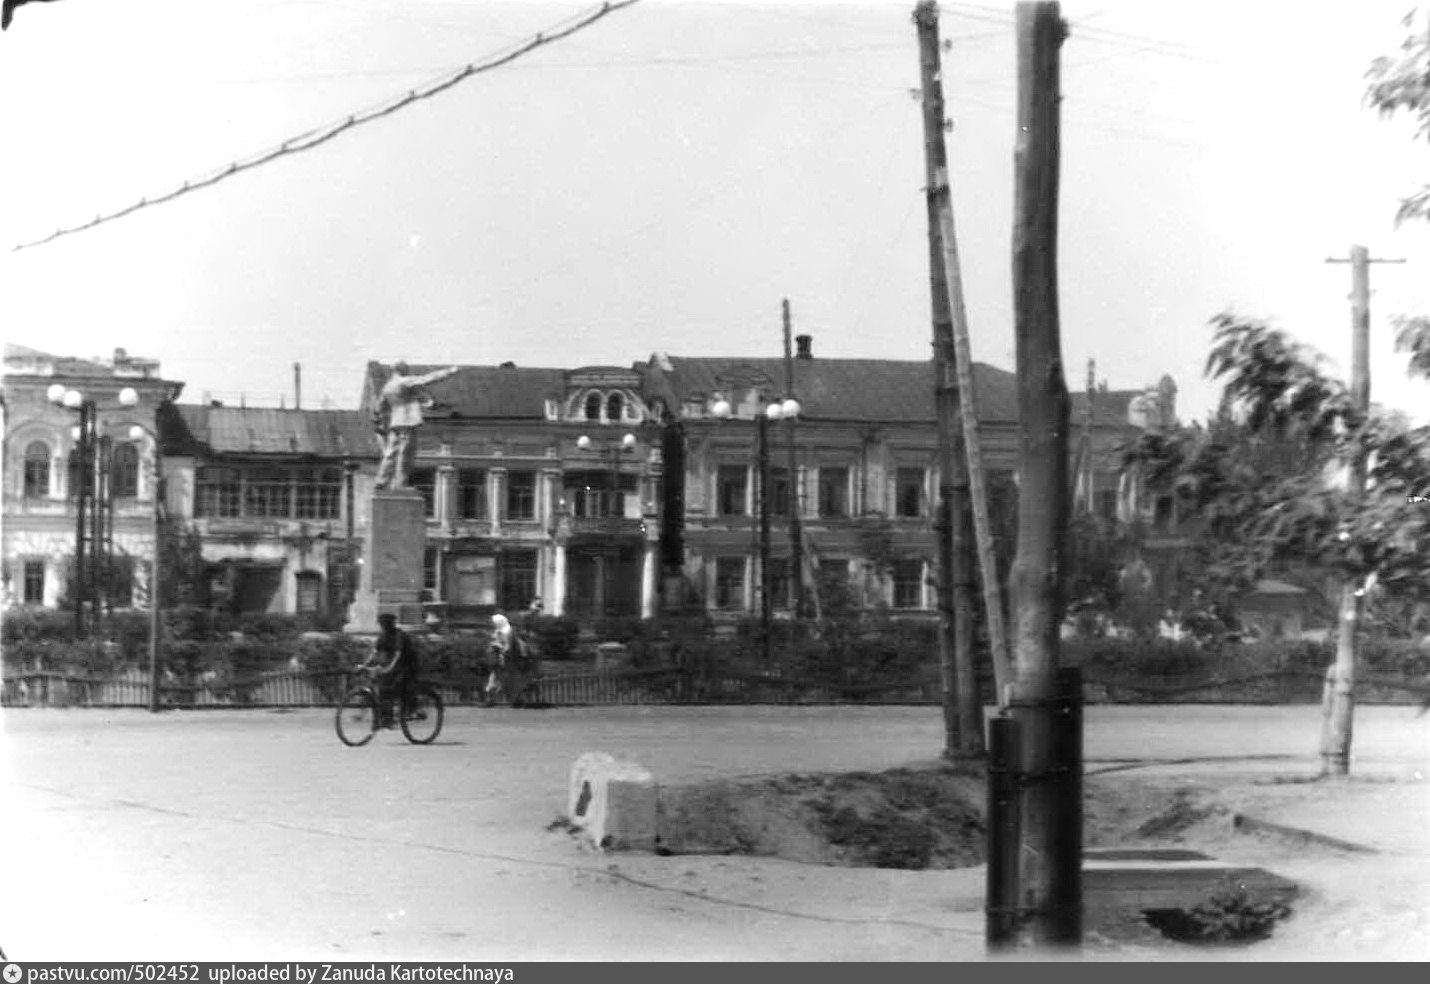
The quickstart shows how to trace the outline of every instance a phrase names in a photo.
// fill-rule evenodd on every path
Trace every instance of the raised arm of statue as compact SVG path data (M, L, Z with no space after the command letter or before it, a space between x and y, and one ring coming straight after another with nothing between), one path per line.
M444 369L440 369L412 379L408 384L412 386L424 386L441 380L455 374L459 371L459 367L452 366Z

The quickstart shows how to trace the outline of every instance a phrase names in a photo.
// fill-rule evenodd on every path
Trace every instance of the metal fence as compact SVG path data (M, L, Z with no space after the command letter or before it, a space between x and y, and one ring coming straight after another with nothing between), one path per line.
M523 683L508 683L528 706L594 706L700 704L774 704L795 705L862 704L936 705L942 700L938 681L899 681L887 683L853 683L729 670L670 668L570 672L532 676ZM1278 671L1231 678L1178 679L1173 677L1111 680L1084 676L1084 699L1091 703L1300 703L1320 700L1322 676L1311 671ZM334 706L351 681L347 673L285 669L229 679L209 675L190 681L167 680L160 685L161 707L189 709ZM0 690L0 707L149 707L150 685L146 673L133 670L107 677L36 671L7 675ZM1357 682L1357 700L1364 703L1430 704L1430 682L1365 676ZM451 706L482 704L484 678L476 673L431 681Z

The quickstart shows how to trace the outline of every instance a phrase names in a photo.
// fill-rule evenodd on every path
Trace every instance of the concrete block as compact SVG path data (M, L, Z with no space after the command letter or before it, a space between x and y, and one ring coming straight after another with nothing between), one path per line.
M619 760L605 753L587 753L577 759L571 770L568 803L568 816L573 825L584 832L596 847L607 850L653 850L656 844L658 793L653 773L636 763Z

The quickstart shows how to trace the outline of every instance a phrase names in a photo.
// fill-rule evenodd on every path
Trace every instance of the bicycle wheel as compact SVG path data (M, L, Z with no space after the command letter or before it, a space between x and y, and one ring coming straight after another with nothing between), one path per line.
M418 744L429 744L439 735L443 721L443 705L440 695L436 689L429 686L421 685L413 688L412 699L404 708L401 717L401 729L406 738L411 742Z
M338 737L346 745L355 747L367 744L376 732L379 720L378 698L371 688L362 686L353 688L346 693L337 707L335 725Z

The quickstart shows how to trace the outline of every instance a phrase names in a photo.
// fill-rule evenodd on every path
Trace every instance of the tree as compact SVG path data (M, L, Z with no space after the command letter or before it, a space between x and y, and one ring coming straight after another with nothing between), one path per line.
M1369 104L1387 118L1403 112L1413 115L1416 121L1416 136L1430 139L1430 17L1417 28L1415 23L1423 18L1418 10L1412 10L1401 22L1408 33L1397 55L1375 58L1366 76L1370 81L1366 97ZM1397 217L1397 223L1414 218L1430 218L1430 183L1402 201Z
M1294 566L1313 575L1359 585L1362 592L1378 584L1385 603L1412 607L1430 599L1430 555L1421 547L1430 530L1430 428L1412 428L1403 416L1372 407L1368 414L1357 409L1346 387L1326 374L1322 358L1264 323L1224 314L1213 320L1215 336L1206 374L1224 381L1222 405L1204 434L1185 429L1177 434L1144 436L1128 459L1143 466L1150 486L1173 489L1199 517L1198 549L1205 563L1204 574L1212 592L1227 598L1270 570ZM1410 352L1412 371L1424 374L1430 363L1430 328L1405 322L1400 335L1400 348ZM1368 458L1365 496L1356 496L1345 486L1343 464L1360 452Z
M165 521L160 528L161 608L168 609L181 606L207 608L211 604L210 579L210 564L203 558L201 534L193 527L171 521Z

